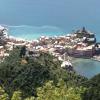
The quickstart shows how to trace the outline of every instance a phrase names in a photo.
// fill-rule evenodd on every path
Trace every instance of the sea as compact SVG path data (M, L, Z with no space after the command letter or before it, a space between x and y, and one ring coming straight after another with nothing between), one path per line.
M8 28L8 34L18 38L22 38L28 40L33 40L37 39L41 36L47 36L51 37L55 36L66 35L75 31L78 29L82 28L83 26L87 28L86 29L91 31L91 32L95 33L98 43L100 40L100 9L100 1L98 0L0 0L0 24ZM80 74L89 78L90 78L99 73L100 73L100 62L95 61L88 59L76 59L74 64L73 65L78 74Z
M55 26L32 26L26 25L23 25L19 26L6 26L8 30L8 33L12 36L19 38L25 39L26 40L30 40L30 41L38 39L42 36L52 37L57 36L67 35L69 33L67 33L63 31L59 28Z

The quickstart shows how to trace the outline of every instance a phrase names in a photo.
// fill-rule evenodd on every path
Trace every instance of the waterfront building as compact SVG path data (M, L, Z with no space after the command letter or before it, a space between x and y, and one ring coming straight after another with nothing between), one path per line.
M93 47L95 46L91 45L86 47L82 47L76 46L78 47L72 47L67 49L67 52L69 56L78 57L93 57L95 53L95 49Z
M86 30L84 26L82 29L76 31L74 34L76 34L76 37L79 38L83 39L84 44L85 43L88 43L89 45L95 43L96 43L96 41L95 34L91 32Z

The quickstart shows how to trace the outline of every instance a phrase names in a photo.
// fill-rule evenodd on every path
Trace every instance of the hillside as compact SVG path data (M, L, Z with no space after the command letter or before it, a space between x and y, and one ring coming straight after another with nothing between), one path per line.
M63 98L67 98L69 100L81 100L81 95L83 94L87 87L82 85L85 84L86 84L87 79L86 78L79 75L74 71L69 72L69 71L66 70L61 68L61 62L56 58L46 53L44 53L40 52L40 56L36 57L25 57L21 58L20 55L21 48L16 48L11 52L9 57L5 58L4 63L3 61L0 65L0 87L1 85L0 92L0 100L35 100L37 97L37 100L57 100L55 99L59 98L59 100L66 100ZM2 91L4 92L1 92Z

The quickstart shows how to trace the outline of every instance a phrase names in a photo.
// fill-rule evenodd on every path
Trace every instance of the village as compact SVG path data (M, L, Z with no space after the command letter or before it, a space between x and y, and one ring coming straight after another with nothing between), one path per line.
M70 57L88 58L89 58L100 61L100 56L99 58L100 51L100 47L99 43L96 42L96 37L94 33L90 33L92 32L86 30L84 26L82 29L78 30L77 31L70 34L66 34L65 36L59 36L53 37L41 36L39 39L31 41L27 41L23 39L19 39L15 37L11 36L9 36L9 34L6 28L2 26L0 26L0 62L2 62L6 56L9 56L9 51L11 51L16 47L20 47L25 46L27 50L26 55L29 56L38 56L39 54L39 52L43 52L51 54L56 57L59 59L57 60L63 61L62 65L60 66L62 67L66 65L72 66L70 59Z

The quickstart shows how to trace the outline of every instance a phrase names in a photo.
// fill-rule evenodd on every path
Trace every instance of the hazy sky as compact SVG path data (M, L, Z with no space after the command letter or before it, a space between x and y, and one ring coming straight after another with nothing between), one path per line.
M37 26L46 25L55 26L65 28L67 27L82 26L84 25L93 27L100 26L100 0L0 0L0 22L1 24L14 25L24 25L22 24L29 25Z

